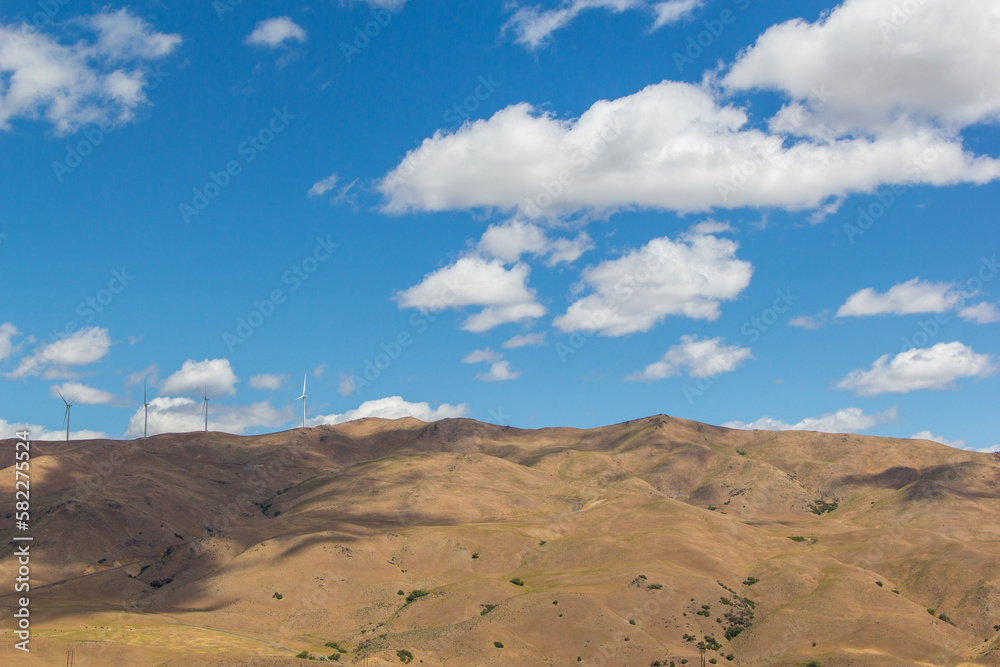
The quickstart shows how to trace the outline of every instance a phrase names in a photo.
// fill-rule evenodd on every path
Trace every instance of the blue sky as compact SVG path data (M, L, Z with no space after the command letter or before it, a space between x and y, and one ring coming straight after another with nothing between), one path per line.
M204 394L209 396L210 428L237 433L271 432L301 424L300 384L306 375L310 426L366 416L468 417L526 428L556 425L590 427L660 413L733 426L926 437L969 449L997 449L1000 291L995 207L1000 193L1000 11L993 2L755 2L751 0L577 0L450 5L414 0L297 4L216 2L178 9L153 2L103 4L11 0L0 12L0 424L8 435L28 427L36 439L59 437L64 409L57 392L73 399L72 437L141 437L146 384L150 433L202 429Z

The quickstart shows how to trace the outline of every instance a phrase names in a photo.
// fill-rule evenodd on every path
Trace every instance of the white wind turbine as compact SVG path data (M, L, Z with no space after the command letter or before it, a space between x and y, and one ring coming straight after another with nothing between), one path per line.
M71 408L76 399L78 398L74 397L71 401L67 401L57 389L57 393L64 403L65 407L64 419L66 427L66 441L69 442L70 420L70 414Z
M204 395L204 414L205 432L209 431L208 430L208 401L210 400L207 396L207 386Z
M307 375L304 377L302 395L295 400L302 400L302 404L303 416L302 423L304 429L306 426L306 400L307 396L306 391L306 383Z
M146 382L144 379L144 394L143 398L144 416L144 438L147 437L148 427L148 407L150 404L147 400L147 391Z

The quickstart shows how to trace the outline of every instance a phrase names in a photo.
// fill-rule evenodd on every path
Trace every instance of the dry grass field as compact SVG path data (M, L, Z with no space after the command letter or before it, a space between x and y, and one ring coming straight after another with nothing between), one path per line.
M15 556L8 540L0 553L0 608L4 633L0 663L63 665L70 649L76 665L297 665L300 652L350 665L417 665L699 665L701 642L712 664L749 666L820 664L824 667L918 665L1000 665L1000 458L921 441L801 432L736 431L660 415L602 428L521 430L462 419L433 422L375 419L253 437L208 433L162 435L139 440L34 443L32 453L32 652L28 657L13 648ZM13 499L13 441L0 446L0 498ZM14 534L13 513L0 516L3 534Z

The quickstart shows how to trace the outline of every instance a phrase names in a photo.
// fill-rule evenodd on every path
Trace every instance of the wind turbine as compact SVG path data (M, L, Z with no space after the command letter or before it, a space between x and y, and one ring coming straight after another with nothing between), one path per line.
M144 379L144 395L143 399L144 413L144 438L147 437L148 425L148 407L150 404L147 400L147 393L146 382Z
M208 401L210 400L207 396L207 388L206 386L204 397L204 410L205 430L207 433L208 429Z
M306 426L306 400L307 396L306 391L306 383L307 375L304 377L302 395L295 400L302 400L303 420L302 419L303 428L307 427Z
M64 419L66 426L66 441L69 442L70 420L70 414L71 408L73 404L77 398L76 397L70 401L67 401L57 389L57 393L64 403L65 405L65 410Z

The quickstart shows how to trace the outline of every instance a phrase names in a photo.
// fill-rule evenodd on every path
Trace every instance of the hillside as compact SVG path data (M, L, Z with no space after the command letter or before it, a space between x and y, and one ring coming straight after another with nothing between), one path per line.
M301 651L351 664L399 665L409 652L423 665L602 665L699 664L697 642L716 641L705 656L732 665L939 665L1000 665L1000 458L921 441L801 432L736 431L660 415L601 428L520 430L459 419L436 422L372 420L251 437L211 433L170 434L136 440L35 443L32 454L32 664L63 664L71 648L77 665L295 665ZM0 551L3 627L13 628L15 559L10 541ZM13 440L0 446L0 495L14 498ZM9 640L0 649L0 661L22 657ZM4 512L0 529L14 535L13 513Z

